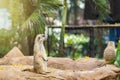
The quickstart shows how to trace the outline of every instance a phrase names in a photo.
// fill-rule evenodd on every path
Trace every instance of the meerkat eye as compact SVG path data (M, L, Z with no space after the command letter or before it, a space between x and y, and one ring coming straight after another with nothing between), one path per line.
M43 37L45 37L44 33L42 36Z
M40 36L39 35L38 40L40 40Z

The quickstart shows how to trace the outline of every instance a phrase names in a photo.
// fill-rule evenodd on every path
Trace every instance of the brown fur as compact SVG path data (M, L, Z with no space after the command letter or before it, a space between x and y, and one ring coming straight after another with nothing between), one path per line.
M44 34L40 34L36 36L34 46L34 71L37 73L43 73L47 72L47 57L46 52L44 47L43 42L45 39L45 38Z
M115 45L113 41L109 41L107 46L104 51L104 57L107 63L108 63L115 58Z

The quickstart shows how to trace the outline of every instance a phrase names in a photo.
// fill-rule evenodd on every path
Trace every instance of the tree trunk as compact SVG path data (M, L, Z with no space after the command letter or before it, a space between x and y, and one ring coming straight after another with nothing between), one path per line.
M63 11L64 14L62 20L62 25L60 37L60 52L59 50L60 56L66 56L64 52L64 40L65 28L66 22L67 10L67 2L68 1L64 0L64 4Z
M77 4L77 0L73 0L74 6L74 24L77 25L77 21L78 13Z
M97 54L99 54L99 57L103 57L103 53L102 55L104 49L103 48L103 37L102 39L103 34L103 30L98 28L96 30L97 35L96 33L97 42L98 40L97 49Z
M28 44L27 38L22 38L20 41L21 46L21 50L24 54L25 55L29 55L29 50L28 46L27 42Z

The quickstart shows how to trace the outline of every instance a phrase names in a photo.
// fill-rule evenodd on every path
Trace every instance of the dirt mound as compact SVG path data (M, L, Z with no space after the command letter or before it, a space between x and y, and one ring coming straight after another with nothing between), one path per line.
M23 53L18 49L20 48L14 47L3 57L11 58L16 57L24 57Z

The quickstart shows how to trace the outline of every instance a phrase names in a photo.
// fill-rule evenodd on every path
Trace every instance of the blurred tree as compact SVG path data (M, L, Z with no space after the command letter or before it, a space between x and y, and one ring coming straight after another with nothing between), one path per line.
M98 9L99 19L102 20L107 17L108 17L110 13L108 0L93 0L93 1Z
M0 8L4 8L9 6L8 5L9 1L7 0L0 0Z
M119 12L120 4L120 0L109 0L110 2L111 14L112 14L111 18L112 17L114 22L119 23L120 21L120 10Z
M84 19L89 20L94 20L98 18L98 11L96 7L94 2L92 1L94 0L85 0L85 4L84 15Z
M79 24L79 20L82 18L83 14L84 7L83 4L84 6L84 0L67 0L67 6L68 4L67 9L68 7L67 14L67 24L72 25L78 25ZM80 7L82 4L83 7Z
M46 19L46 17L52 17L56 16L55 11L55 10L60 9L58 8L62 5L60 1L58 0L31 0L10 0L10 8L9 6L10 10L11 16L13 28L16 28L18 33L20 36L21 40L19 41L22 45L23 52L28 53L31 55L33 54L33 53L32 49L33 51L34 38L36 34L40 33L44 33L44 29L47 22ZM28 51L25 51L23 50L26 50L27 46L23 46L25 45L28 45ZM27 43L29 44L24 44Z
M64 39L65 29L66 23L67 11L67 0L64 0L63 5L64 3L63 7L63 11L62 24L61 32L60 37L60 44L59 48L60 46L60 52L59 50L60 56L66 56L64 50Z
M0 57L3 57L13 46L14 40L18 40L17 39L16 35L18 34L14 34L14 30L12 29L0 29Z

